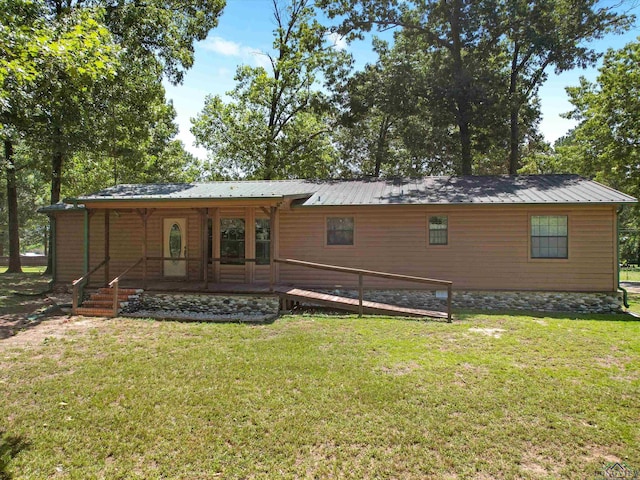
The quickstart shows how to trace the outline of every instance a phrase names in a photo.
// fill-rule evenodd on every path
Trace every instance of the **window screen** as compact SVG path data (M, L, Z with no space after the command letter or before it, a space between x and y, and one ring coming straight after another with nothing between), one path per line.
M327 245L354 245L354 217L327 217Z
M431 216L429 219L429 245L448 245L448 216Z
M531 258L568 258L568 221L567 216L531 216Z

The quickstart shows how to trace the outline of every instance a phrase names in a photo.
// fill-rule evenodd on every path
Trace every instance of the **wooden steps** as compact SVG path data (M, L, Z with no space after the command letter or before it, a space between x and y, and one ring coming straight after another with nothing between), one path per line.
M278 286L273 289L281 298L296 301L331 307L343 310L359 312L359 300L351 298L327 294L292 287ZM448 319L447 312L434 311L404 307L364 300L363 303L363 313L370 314L437 318L440 319Z
M114 316L113 306L114 298L114 292L112 288L101 288L96 292L91 294L90 298L75 310L74 314L82 316L99 316L110 317ZM119 312L122 307L127 305L130 300L138 297L144 291L140 289L118 289L118 298L117 311Z

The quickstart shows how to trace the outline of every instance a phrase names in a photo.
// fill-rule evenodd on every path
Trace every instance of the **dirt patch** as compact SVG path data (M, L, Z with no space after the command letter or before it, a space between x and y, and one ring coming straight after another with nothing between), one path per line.
M48 338L61 338L69 336L77 332L81 332L97 328L104 325L105 319L102 318L59 315L57 316L50 316L37 323L37 324L21 330L12 336L0 340L0 351L7 348L18 347L24 347L40 345Z
M2 307L0 307L0 342L12 337L20 333L34 328L44 321L54 317L62 316L68 313L66 306L71 304L71 298L67 295L25 294L21 292L14 292L3 297L4 301Z
M418 363L414 362L409 362L407 363L399 363L392 366L391 367L385 366L380 367L380 371L386 374L397 376L401 376L409 374L415 370L422 368Z
M471 332L478 333L496 338L499 338L503 335L501 334L507 330L500 328L470 328L469 331Z
M94 318L73 317L68 315L69 311L67 307L71 302L71 296L67 294L49 294L39 293L38 289L43 287L41 279L37 278L30 283L20 280L25 276L15 275L10 278L4 278L0 281L1 287L9 289L15 287L19 288L14 291L4 290L0 310L0 350L18 346L40 345L47 338L59 338L68 335L72 332L93 328L102 320Z
M618 463L622 462L622 459L614 454L611 453L608 448L602 446L594 445L589 446L585 447L586 453L583 457L586 462L601 462Z
M558 469L559 466L555 460L542 452L540 452L532 446L529 450L524 453L520 465L522 470L528 474L532 478L559 478Z
M627 363L631 361L631 359L627 357L621 358L617 356L611 355L605 355L607 356L593 358L595 362L602 367L607 368L613 368L624 369Z

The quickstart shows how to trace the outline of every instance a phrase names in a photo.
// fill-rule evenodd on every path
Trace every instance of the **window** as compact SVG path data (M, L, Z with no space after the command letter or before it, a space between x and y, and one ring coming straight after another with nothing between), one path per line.
M429 245L448 245L448 216L431 216L429 219Z
M568 221L567 216L531 216L531 258L568 258Z
M245 254L245 223L244 219L238 218L220 219L220 246L221 264L244 264Z
M255 257L257 265L268 265L270 262L270 220L261 218L255 220Z
M354 217L327 217L326 242L327 245L354 245Z

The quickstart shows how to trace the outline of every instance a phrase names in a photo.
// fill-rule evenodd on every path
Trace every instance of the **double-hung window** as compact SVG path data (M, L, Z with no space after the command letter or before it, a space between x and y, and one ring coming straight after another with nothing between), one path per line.
M270 219L258 218L255 222L255 257L257 265L268 265L270 262Z
M245 258L245 221L241 218L224 218L220 220L220 248L221 264L244 264Z
M346 246L354 245L354 217L327 217L326 222L326 245L333 246L337 245Z
M531 216L531 258L543 258L564 259L568 259L568 216L555 215L553 216Z
M440 216L429 216L429 245L448 245L448 217L442 215Z

